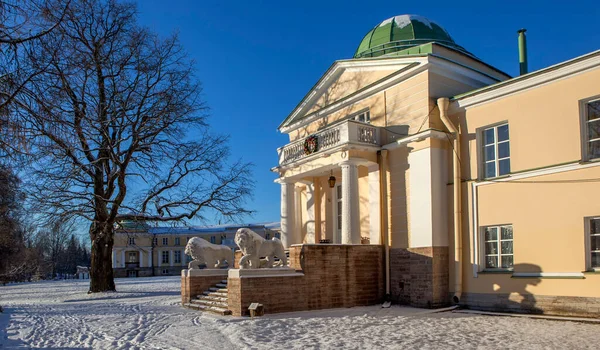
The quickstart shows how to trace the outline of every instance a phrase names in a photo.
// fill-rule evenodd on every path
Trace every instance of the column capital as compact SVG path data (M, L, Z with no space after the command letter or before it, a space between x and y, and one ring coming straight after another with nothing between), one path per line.
M288 178L281 177L274 180L274 182L282 185L287 184L293 184L297 181L294 181Z

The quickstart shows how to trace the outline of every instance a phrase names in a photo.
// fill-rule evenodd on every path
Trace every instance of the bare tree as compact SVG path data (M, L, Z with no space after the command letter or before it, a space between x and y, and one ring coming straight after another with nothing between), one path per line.
M14 152L25 144L24 140L19 133L18 123L9 118L10 114L7 108L15 97L29 80L40 73L38 65L37 70L28 60L28 54L35 46L39 44L39 40L56 28L65 15L71 0L54 1L44 0L0 0L0 131L2 135L0 139L0 155L5 152ZM57 14L55 23L45 21L44 16L51 12Z
M40 39L41 44L31 51L30 61L42 72L31 78L15 100L11 111L29 145L19 158L27 170L26 187L32 208L50 217L65 219L82 218L90 222L91 258L91 275L90 292L115 290L111 259L116 218L121 213L132 213L159 221L202 219L213 213L232 219L251 213L244 206L246 198L251 194L250 164L239 162L226 164L229 153L226 137L211 134L207 124L207 109L201 97L201 87L194 73L194 67L175 36L163 39L137 24L135 6L128 2L82 0L71 3L64 17L50 34ZM50 11L45 17L46 23L56 23L60 19Z

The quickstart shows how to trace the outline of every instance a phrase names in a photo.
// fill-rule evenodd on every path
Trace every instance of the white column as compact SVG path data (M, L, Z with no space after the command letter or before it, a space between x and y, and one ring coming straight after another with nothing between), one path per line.
M294 235L294 239L292 244L299 244L304 242L303 231L302 203L302 199L301 196L303 187L297 186L294 189L295 192L294 197L295 201L294 210L295 216L294 223L295 223L293 231Z
M170 250L169 253L170 258L169 259L170 266L174 266L174 251L172 250Z
M315 205L315 183L306 183L306 198L307 196L306 207L307 214L306 223L307 226L306 231L306 243L315 243L315 233L316 229L315 216L317 209Z
M342 174L342 244L360 244L361 237L360 236L359 198L358 187L358 167L356 164L349 162L344 162L341 164Z
M286 248L293 244L296 244L295 239L295 234L294 230L295 226L295 196L294 183L283 182L280 182L281 186L281 239L284 246Z
M121 255L121 267L123 267L124 269L125 265L125 250L122 250Z
M148 255L148 267L153 267L153 257L152 250L149 250Z
M140 249L139 251L138 249L138 256L139 268L144 267L143 256L144 251Z
M113 249L112 254L112 264L113 268L116 268L117 266L117 257L116 253L117 255L116 249Z
M157 250L157 267L160 267L162 264L162 252L161 250Z
M185 249L182 249L181 252L181 264L182 266L186 266L186 260Z
M368 184L369 182L369 212L370 244L381 244L380 215L380 183L379 168L378 163L369 167Z

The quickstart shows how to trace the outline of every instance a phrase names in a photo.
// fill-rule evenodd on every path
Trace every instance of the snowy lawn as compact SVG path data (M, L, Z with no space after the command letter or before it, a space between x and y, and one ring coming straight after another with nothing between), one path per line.
M393 306L389 309L382 309L378 306L270 315L256 319L213 316L182 308L180 304L180 277L154 277L156 278L117 279L118 292L87 295L87 281L54 281L0 286L0 304L5 307L5 313L0 315L0 348L121 349L342 349L416 349L479 348L554 349L598 348L600 325L518 318L482 316L451 313L426 313L420 309Z

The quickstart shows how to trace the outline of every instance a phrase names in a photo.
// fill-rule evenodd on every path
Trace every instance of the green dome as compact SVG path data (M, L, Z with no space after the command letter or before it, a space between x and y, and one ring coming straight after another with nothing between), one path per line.
M416 46L428 43L435 42L452 48L472 56L468 51L456 44L446 30L438 24L424 17L415 15L400 15L385 20L375 27L365 35L354 55L354 58L375 57L400 51Z

